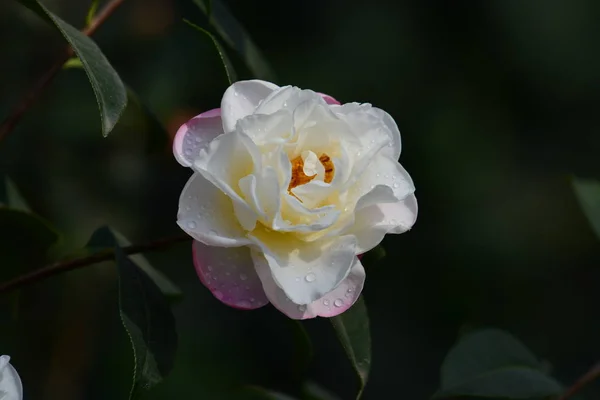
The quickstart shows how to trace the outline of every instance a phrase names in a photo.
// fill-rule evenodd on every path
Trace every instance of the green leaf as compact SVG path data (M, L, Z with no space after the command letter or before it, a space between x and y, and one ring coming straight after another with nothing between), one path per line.
M158 287L147 274L126 256L118 245L115 249L115 257L119 274L119 296L120 314L123 325L130 339L134 355L134 379L129 398L134 398L144 390L148 390L163 380L170 372L173 366L178 340L175 324L175 320L168 302Z
M600 239L600 181L577 178L573 178L572 182L576 196L589 222L597 237Z
M508 333L495 329L486 329L467 334L452 348L443 363L441 370L441 388L433 397L437 399L465 396L518 399L529 399L540 398L559 394L562 390L561 385L543 372L543 366L533 353L514 337Z
M56 27L71 46L83 65L95 94L100 111L103 135L107 136L115 126L125 108L127 101L126 90L119 76L93 40L49 11L46 7L36 0L17 0L22 4Z
M129 256L140 269L144 271L147 276L151 279L164 295L174 300L178 300L182 298L182 293L179 287L172 282L168 277L158 270L154 268L142 254L137 254ZM95 231L92 235L86 246L90 251L95 252L114 247L115 239L120 247L125 247L131 245L131 242L122 234L106 226L103 226Z
M86 16L86 25L89 26L92 22L96 14L99 4L99 0L92 0L90 7Z
M84 69L83 68L83 64L82 64L80 59L76 57L73 57L69 59L63 64L63 69L80 68Z
M275 76L271 68L258 48L245 30L221 1L217 0L211 0L212 6L210 10L202 0L193 0L195 4L199 7L208 18L210 23L225 42L239 54L254 76L259 79L275 82Z
M9 208L14 210L18 210L30 213L31 209L21 194L14 182L7 176L4 180L4 184L0 193L0 206L4 205Z
M217 39L210 32L186 19L182 19L185 23L208 36L212 41L219 54L220 58L225 69L228 81L230 85L237 81L237 76L233 67L225 51Z
M352 307L343 313L330 319L338 337L359 379L359 390L357 400L361 396L368 379L371 360L371 341L367 309L362 296L361 296Z
M339 400L339 398L323 388L317 384L313 382L309 381L303 385L303 395L302 400Z

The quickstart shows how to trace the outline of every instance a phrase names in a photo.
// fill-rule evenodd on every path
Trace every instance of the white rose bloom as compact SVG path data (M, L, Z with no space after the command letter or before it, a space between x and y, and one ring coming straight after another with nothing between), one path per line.
M332 97L291 86L279 87L263 80L238 81L226 90L219 108L196 116L178 129L173 146L177 161L195 171L181 193L177 222L182 229L195 239L193 249L195 266L201 280L219 300L231 306L243 309L258 308L270 302L289 317L297 319L334 316L346 310L356 301L363 287L366 272L357 256L375 247L387 233L403 233L412 227L417 217L417 204L412 180L398 161L401 150L400 132L389 114L368 104L349 103L341 105Z
M21 380L17 372L9 362L11 357L4 355L0 357L0 400L23 400L23 392Z

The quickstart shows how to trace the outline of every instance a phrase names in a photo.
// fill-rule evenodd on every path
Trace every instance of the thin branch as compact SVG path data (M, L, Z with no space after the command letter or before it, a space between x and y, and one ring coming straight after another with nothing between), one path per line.
M0 126L0 141L2 141L15 127L29 108L34 105L37 100L61 69L64 64L73 54L73 50L69 47L62 56L58 59L54 65L45 72L38 82L29 93L25 95L20 103L15 106L9 115ZM112 0L101 10L88 26L81 31L87 36L91 36L114 12L125 0Z
M579 392L581 389L596 379L600 377L600 363L598 363L576 381L558 400L565 400L569 399Z
M101 262L108 261L114 258L114 250L107 249L94 254L74 259L60 261L46 266L16 278L10 281L0 284L0 294L14 290L26 285L51 277L58 274L70 271ZM123 248L124 253L128 255L158 250L180 243L192 240L190 236L186 234L172 237L159 239L155 241L144 244L127 246Z

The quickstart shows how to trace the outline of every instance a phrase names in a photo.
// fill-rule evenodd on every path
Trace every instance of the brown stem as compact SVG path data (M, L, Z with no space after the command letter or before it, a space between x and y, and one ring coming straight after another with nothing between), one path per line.
M108 249L91 255L69 260L65 260L57 262L18 277L10 281L0 284L0 294L13 290L34 282L65 272L101 262L111 260L114 256L114 250ZM175 244L192 240L190 236L186 234L172 237L159 239L155 241L139 245L133 245L123 248L124 253L128 255L158 250Z
M570 398L580 391L584 387L599 377L600 377L600 362L599 364L594 365L591 369L578 379L558 400L566 400Z
M54 65L45 72L38 82L29 93L25 95L20 103L15 106L9 115L0 126L0 142L14 129L25 113L37 100L53 79L62 68L63 64L74 54L70 46L66 52L60 57ZM92 35L125 0L112 0L101 10L88 26L83 29L82 33L88 36Z

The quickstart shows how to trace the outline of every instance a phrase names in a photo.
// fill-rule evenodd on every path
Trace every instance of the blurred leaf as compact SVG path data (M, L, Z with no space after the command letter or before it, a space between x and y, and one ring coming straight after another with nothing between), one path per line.
M149 277L165 296L177 300L181 299L182 293L178 286L173 283L168 277L158 270L153 267L142 254L135 254L128 257ZM106 226L104 226L95 230L86 246L91 251L96 251L104 249L113 248L116 239L118 246L125 247L131 245L131 242L122 234Z
M210 32L186 19L182 19L185 23L208 36L212 41L221 59L223 65L225 69L228 81L230 85L237 81L237 76L233 67L225 51L221 45L215 37Z
M309 381L304 384L303 389L303 400L339 400L339 398L326 390L317 384Z
M129 336L132 345L134 356L134 380L130 395L130 399L161 382L169 373L173 366L178 340L174 318L168 302L158 287L143 271L126 256L120 246L115 246L115 257L119 274L119 295L120 313L123 325Z
M78 68L82 68L83 70L83 64L82 64L80 59L76 57L71 57L73 58L68 59L63 66L63 69Z
M93 20L96 14L99 4L99 0L92 0L90 7L86 16L86 26L89 26Z
M255 386L250 386L243 389L242 393L236 398L242 398L245 400L295 400L293 397L277 392L265 389L261 387Z
M362 265L366 267L369 266L374 266L385 258L386 254L385 248L380 244L374 248L366 253L362 256L361 261Z
M362 295L352 307L343 313L330 319L338 337L360 381L357 399L361 396L368 379L371 360L371 341L367 309Z
M125 87L117 74L94 41L52 13L36 0L17 0L22 4L56 27L71 46L82 63L94 91L100 111L103 135L107 136L115 126L126 106L127 98Z
M593 180L573 178L572 182L576 196L587 218L598 238L600 239L600 182Z
M211 0L212 6L210 10L202 0L193 0L196 5L209 17L209 22L226 43L240 55L254 76L259 79L275 82L275 76L271 68L258 48L251 39L249 35L222 2L218 0Z
M312 343L308 334L301 321L291 319L287 319L292 326L292 335L294 346L294 365L296 374L300 380L302 379L312 360L313 352Z
M542 371L543 366L533 353L514 337L506 332L494 329L486 329L467 334L451 349L444 361L441 370L441 389L435 394L433 398L451 398L459 396L473 396L499 398L524 399L540 398L559 394L562 390L561 385Z
M18 210L26 212L32 212L29 206L21 194L13 181L8 177L8 176L4 178L4 182L1 188L0 195L0 206L4 205L9 208L14 210Z

